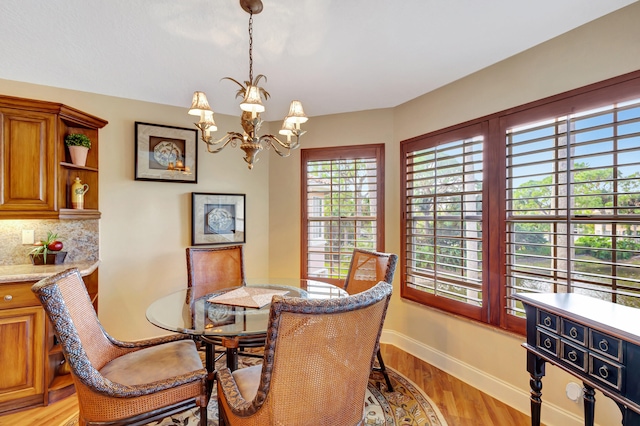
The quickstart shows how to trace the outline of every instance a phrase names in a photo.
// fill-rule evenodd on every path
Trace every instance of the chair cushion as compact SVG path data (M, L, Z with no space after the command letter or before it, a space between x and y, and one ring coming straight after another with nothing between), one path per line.
M131 386L156 382L198 370L203 368L202 362L199 356L193 341L189 340L180 340L154 346L128 353L113 360L105 365L100 371L103 376L113 382Z
M242 368L233 372L232 375L241 394L245 401L251 401L255 398L259 386L262 368L262 364L250 367Z

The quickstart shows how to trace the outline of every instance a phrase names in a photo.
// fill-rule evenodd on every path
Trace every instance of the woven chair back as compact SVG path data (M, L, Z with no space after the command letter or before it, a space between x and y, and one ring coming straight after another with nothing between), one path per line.
M240 245L217 248L187 248L186 250L188 281L188 286L192 288L191 297L187 302L218 290L236 286L241 286L245 284L243 253L243 247Z
M392 285L392 283L397 262L397 255L388 253L384 253L359 249L355 249L352 256L344 288L349 294L356 294L369 289L376 285L380 281L384 281Z
M365 394L370 373L391 293L391 285L382 282L368 292L342 299L320 300L309 300L274 296L271 309L271 315L261 380L261 387L266 395L272 424L310 425L356 425L362 420Z
M71 357L68 361L74 373L74 366L90 364L93 369L100 370L105 364L123 353L121 349L112 344L99 321L83 281L77 269L72 269L41 281L32 288L34 292L39 298L54 328L60 342L67 351ZM79 343L80 348L76 347Z

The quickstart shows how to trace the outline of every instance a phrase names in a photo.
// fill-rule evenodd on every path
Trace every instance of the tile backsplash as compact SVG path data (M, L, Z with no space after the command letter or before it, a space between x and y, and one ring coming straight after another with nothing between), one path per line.
M29 252L33 249L33 245L22 245L22 230L35 230L35 242L46 238L48 231L58 234L58 240L62 242L64 246L62 250L68 252L64 263L91 261L99 261L99 220L44 220L35 219L31 220L0 220L0 265L9 265L30 264Z

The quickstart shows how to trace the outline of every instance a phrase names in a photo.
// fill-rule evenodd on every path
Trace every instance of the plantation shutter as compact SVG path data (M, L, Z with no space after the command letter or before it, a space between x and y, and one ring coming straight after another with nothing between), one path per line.
M348 269L354 249L383 250L382 230L383 198L383 181L381 172L383 149L382 145L314 150L305 150L303 165L304 226L303 231L303 276L310 278L320 278L333 283L342 284L347 275Z
M640 307L640 178L640 99L591 110L510 127L506 132L507 166L506 193L506 308L508 314L524 316L521 306L511 298L515 292L575 292L626 305Z
M403 295L418 300L428 300L429 304L446 308L447 302L438 304L437 299L453 301L477 307L483 306L483 146L484 136L480 134L425 147L429 142L416 144L415 149L409 149L405 154L406 175L405 184L405 219L404 229L405 251L405 286Z

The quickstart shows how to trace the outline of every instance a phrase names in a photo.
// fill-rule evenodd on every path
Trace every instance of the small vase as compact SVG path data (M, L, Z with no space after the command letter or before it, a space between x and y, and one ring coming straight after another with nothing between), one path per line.
M33 265L51 265L62 264L66 258L67 252L65 251L57 251L59 252L48 253L46 257L46 263L43 254L31 254L29 255L31 259Z
M86 163L87 154L89 149L85 147L81 146L68 146L71 158L72 164L85 167Z

